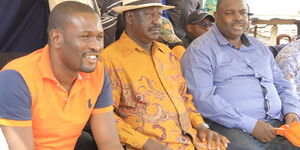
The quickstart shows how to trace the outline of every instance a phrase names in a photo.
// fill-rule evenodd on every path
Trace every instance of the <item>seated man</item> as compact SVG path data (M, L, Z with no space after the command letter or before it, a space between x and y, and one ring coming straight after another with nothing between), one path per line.
M275 59L283 74L286 79L291 83L293 95L297 97L299 101L300 95L300 51L300 40L296 40L290 43L281 50L278 54Z
M194 150L195 148L199 150L207 149L210 147L224 149L227 144L228 140L215 132L208 129L201 116L192 103L192 97L186 93L186 85L181 73L178 60L167 46L161 43L155 41L160 34L162 10L172 8L169 6L162 5L160 0L142 0L136 1L124 0L122 6L113 8L118 13L124 13L126 28L120 39L109 46L101 53L101 59L107 67L109 76L111 80L113 91L114 106L117 120L117 126L121 142L125 144L127 149L160 150Z
M176 35L174 31L172 23L166 18L162 17L162 21L160 33L159 38L156 40L159 42L166 44L172 51L175 56L180 60L184 53L185 49L182 44L182 42Z
M203 116L212 121L207 121L213 130L215 130L229 138L231 144L238 144L246 148L254 150L262 150L266 149L271 150L296 149L287 139L277 136L273 127L278 127L286 122L287 126L293 122L299 122L299 114L300 102L291 93L291 87L287 80L283 78L282 74L275 62L272 54L268 48L263 43L252 37L248 36L245 32L248 22L248 11L244 0L219 0L215 17L217 21L216 25L204 35L195 40L186 51L181 61L181 65L185 79L186 77L189 92L194 96L194 101L196 106Z
M193 40L202 35L211 29L211 28L215 22L215 18L207 12L203 10L196 10L189 15L187 20L186 31L185 37L183 39L183 43L185 48L187 48Z
M115 127L115 121L113 115L112 99L110 82L103 65L97 61L99 53L103 47L103 31L100 18L89 6L78 2L69 1L57 5L51 13L49 19L48 29L49 39L49 45L28 55L15 60L6 65L0 73L0 126L7 141L10 150L30 150L37 149L70 150L74 148L76 141L88 119L90 118L91 126L98 148L102 150L121 150L122 148Z

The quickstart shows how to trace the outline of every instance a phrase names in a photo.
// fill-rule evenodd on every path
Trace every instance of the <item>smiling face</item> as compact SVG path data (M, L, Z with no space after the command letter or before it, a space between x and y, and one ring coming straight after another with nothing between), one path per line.
M88 13L76 13L71 16L66 19L68 19L60 31L63 37L63 42L61 48L60 56L62 61L66 68L70 69L75 72L84 72L88 73L95 70L98 59L99 54L103 47L103 29L101 24L100 19L96 14Z
M246 30L248 23L248 12L247 7L243 0L221 0L217 9L216 16L217 23L216 23L219 30L224 37L229 40L235 40L240 38L241 36Z
M130 18L129 25L132 27L128 29L134 34L137 40L138 40L142 43L150 43L154 40L158 39L158 38L160 34L160 30L162 22L161 18L162 16L162 8L160 7L146 7L148 8L144 8L135 10L129 12L127 12L131 14L129 20Z

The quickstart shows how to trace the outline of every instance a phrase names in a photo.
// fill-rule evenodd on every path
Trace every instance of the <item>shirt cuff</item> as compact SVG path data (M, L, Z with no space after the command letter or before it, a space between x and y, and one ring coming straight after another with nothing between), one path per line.
M240 129L244 132L248 132L246 133L252 134L252 132L256 125L257 121L258 120L248 116L244 116L241 120Z
M134 133L134 137L130 136L127 137L129 138L125 138L127 139L123 141L123 140L120 141L130 145L131 146L138 149L142 149L144 145L149 138L149 137L144 135L141 133L139 133L138 131ZM121 132L120 134L122 134Z
M191 120L192 126L195 128L203 124L204 122L203 118L200 116L200 113L199 115L193 114Z
M293 106L294 107L284 107L283 112L284 116L289 113L294 113L298 115L299 118L300 116L299 108L297 108Z

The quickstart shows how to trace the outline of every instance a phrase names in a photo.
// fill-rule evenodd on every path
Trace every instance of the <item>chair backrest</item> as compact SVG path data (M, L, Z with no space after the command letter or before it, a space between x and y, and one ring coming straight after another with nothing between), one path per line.
M27 54L29 53L14 52L0 52L0 69L1 69L10 61L14 59L18 58Z

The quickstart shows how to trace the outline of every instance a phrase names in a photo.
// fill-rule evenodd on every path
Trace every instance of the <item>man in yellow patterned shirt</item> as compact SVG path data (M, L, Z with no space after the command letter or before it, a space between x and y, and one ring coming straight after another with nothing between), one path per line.
M161 4L161 0L123 0L123 6L114 8L114 11L125 14L126 30L122 35L120 39L109 46L101 54L101 60L106 66L110 77L113 90L114 107L117 120L117 126L121 142L125 144L127 149L160 150L184 150L225 149L228 142L227 138L215 132L210 130L197 110L192 102L192 96L186 93L186 84L181 73L178 60L167 46L154 40L158 38L160 31L162 10L172 8Z

